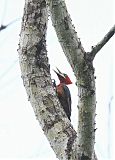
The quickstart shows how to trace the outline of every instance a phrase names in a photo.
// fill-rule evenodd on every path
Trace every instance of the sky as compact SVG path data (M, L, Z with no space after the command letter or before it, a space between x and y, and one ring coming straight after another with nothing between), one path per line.
M41 160L56 160L55 155L50 146L38 122L35 117L32 107L28 101L26 93L22 82L19 63L18 62L18 55L17 51L19 40L19 36L21 25L21 18L23 14L24 0L0 0L0 23L5 25L14 20L18 18L18 20L0 33L0 102L0 159L29 159L29 158ZM96 120L96 125L97 129L96 134L96 142L95 147L97 155L100 160L114 160L115 158L113 153L115 146L115 128L113 124L114 120L115 109L113 108L114 100L114 89L113 83L114 81L113 68L115 68L113 60L114 58L113 52L115 51L114 42L114 36L111 39L96 56L94 63L96 79L97 106L96 113L97 113ZM113 26L114 22L114 8L113 0L106 1L104 0L84 0L66 0L68 10L71 15L72 21L74 25L80 39L86 51L90 51L92 46L97 44L109 30ZM51 67L51 72L52 78L56 79L57 83L59 82L56 76L52 70L58 67L61 71L66 73L70 76L73 83L69 88L71 92L72 98L72 124L77 131L77 99L78 101L77 92L77 88L75 85L75 78L73 73L65 57L58 41L50 20L49 19L47 38L47 47L49 60Z

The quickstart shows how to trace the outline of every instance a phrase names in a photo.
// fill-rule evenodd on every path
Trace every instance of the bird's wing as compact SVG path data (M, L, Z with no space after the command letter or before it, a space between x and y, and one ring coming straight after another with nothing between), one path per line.
M71 116L71 96L69 88L65 85L63 87L64 91L64 95L67 102L68 110L68 111L70 115L68 116Z

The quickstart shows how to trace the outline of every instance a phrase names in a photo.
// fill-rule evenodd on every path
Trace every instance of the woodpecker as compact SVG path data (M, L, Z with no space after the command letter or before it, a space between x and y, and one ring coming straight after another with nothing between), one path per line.
M70 117L71 115L71 96L69 88L66 86L73 83L71 81L67 74L63 73L61 73L61 72L57 67L57 71L54 70L54 71L57 75L60 81L60 82L57 86L54 79L53 85L56 89L57 95L62 106L69 120L71 121Z

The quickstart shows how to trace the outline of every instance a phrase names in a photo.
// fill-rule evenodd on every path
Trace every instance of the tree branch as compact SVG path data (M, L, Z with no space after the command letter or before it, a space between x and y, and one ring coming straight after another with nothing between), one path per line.
M24 86L25 86L29 101L30 101L35 113L36 117L40 124L48 140L56 155L58 159L63 160L67 159L70 160L76 160L77 151L77 146L76 139L77 135L61 106L52 85L50 73L50 68L48 62L46 47L46 41L47 19L48 21L47 13L46 4L44 0L38 0L40 1L32 0L26 0L22 25L20 37L20 43L18 53L19 51L19 57L21 70Z
M75 74L77 80L78 92L78 114L79 118L78 123L78 133L77 146L78 144L77 153L77 158L75 159L84 159L91 160L92 158L92 154L94 153L95 133L95 110L96 106L95 89L95 82L94 71L92 63L92 61L88 59L88 55L85 52L83 48L79 38L77 36L74 26L72 25L72 21L69 14L65 3L64 0L45 0L48 4L50 11L52 22L56 32L59 41L65 54ZM95 159L94 157L93 160Z
M52 86L50 71L47 55L46 46L47 15L47 12L45 0L26 0L22 25L20 38L19 53L20 64L24 86L25 86L27 94L35 113L36 117L40 124L46 136L58 159L63 160L67 159L70 160L84 159L91 160L94 152L95 130L95 102L96 104L95 95L95 83L94 72L92 64L86 59L84 50L79 39L76 34L69 15L66 8L64 1L58 0L48 0L51 12L53 24L54 24L59 40L66 55L73 69L77 76L78 82L79 101L78 103L79 107L79 111L78 140L77 135L66 115L63 110L58 100L55 92ZM95 160L95 156L93 159Z
M110 39L115 33L115 24L105 36L96 46L92 47L92 51L90 53L91 58L92 57L93 60L96 55L101 49Z
M52 18L52 23L55 29L58 39L63 50L65 55L67 58L71 66L74 71L74 73L76 73L76 69L78 64L80 64L83 59L84 53L85 52L80 40L77 35L77 32L75 31L75 27L73 26L72 21L69 14L67 10L66 4L65 4L64 0L46 0L46 1L48 4L50 10L51 20Z
M17 18L19 19L16 19L10 22L9 24L5 25L1 24L0 28L0 32L1 31L5 29L10 25L11 25L20 19L22 18Z

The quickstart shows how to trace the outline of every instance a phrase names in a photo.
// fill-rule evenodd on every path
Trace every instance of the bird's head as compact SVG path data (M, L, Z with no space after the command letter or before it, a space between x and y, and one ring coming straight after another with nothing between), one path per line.
M57 75L60 81L60 83L63 83L67 85L72 84L72 83L70 79L67 74L63 73L57 68L57 71L54 70L54 71Z

